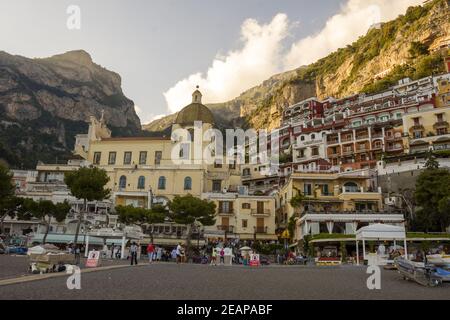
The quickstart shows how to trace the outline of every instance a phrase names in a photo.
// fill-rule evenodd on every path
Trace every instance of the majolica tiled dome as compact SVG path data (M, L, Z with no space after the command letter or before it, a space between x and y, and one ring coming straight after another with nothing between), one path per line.
M192 103L183 108L178 114L175 121L176 124L185 125L193 125L195 121L201 121L204 123L214 124L214 118L212 112L206 106L201 103L201 99L202 95L200 91L196 90L192 95Z

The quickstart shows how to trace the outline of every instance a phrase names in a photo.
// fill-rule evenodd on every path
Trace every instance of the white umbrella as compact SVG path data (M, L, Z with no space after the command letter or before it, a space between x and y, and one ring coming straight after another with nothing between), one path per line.
M243 247L239 249L241 251L245 251L252 250L250 247L246 246Z

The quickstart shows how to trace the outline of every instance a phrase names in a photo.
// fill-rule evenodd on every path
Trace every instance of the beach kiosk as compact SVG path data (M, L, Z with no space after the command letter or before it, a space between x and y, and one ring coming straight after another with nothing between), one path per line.
M399 241L403 241L404 247L404 251L405 259L407 259L407 248L405 227L378 223L367 226L361 228L356 231L356 247L357 265L359 265L359 242L362 241L363 253L363 259L367 260L365 245L366 241L393 241L395 247L398 240Z

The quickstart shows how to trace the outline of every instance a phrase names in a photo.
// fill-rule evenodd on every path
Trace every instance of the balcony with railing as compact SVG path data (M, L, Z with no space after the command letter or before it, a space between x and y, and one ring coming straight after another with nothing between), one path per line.
M356 152L365 152L369 151L370 148L368 144L359 144L361 145L357 145L356 150Z
M353 140L353 135L345 135L341 137L341 142L343 143L348 142L352 142Z
M433 126L434 129L447 128L449 127L449 123L447 121L441 120L439 121L437 121Z
M219 208L218 210L218 214L221 215L233 215L234 213L234 209L231 208L227 209L223 208Z
M270 209L251 209L251 213L252 215L263 216L269 216L270 214Z
M386 140L387 141L394 141L401 140L402 138L402 133L398 132L396 132L396 133L388 135L387 134L385 138Z
M259 234L266 234L268 231L268 227L266 226L255 226L254 229L254 233Z
M397 144L393 145L389 145L386 147L386 151L392 151L390 152L395 151L399 151L403 150L403 144Z
M218 225L217 227L219 231L223 231L229 233L233 233L234 227L235 226L225 225Z
M381 150L383 147L381 143L375 143L372 145L372 149L375 150Z
M339 139L337 134L331 134L333 135L328 135L327 138L327 143L330 144L335 144L339 143Z
M404 210L374 210L366 209L360 210L356 209L354 210L310 210L302 212L299 216L303 217L306 215L313 215L333 216L331 215L340 216L355 215L369 216L373 215L374 216L381 216L379 217L388 216L404 216Z
M348 155L352 155L354 152L353 148L344 148L342 152L342 155L346 156Z
M336 157L340 156L340 148L332 149L334 148L329 148L327 151L327 155L329 158Z
M366 132L358 134L357 133L356 140L361 140L368 139L369 137L368 133Z

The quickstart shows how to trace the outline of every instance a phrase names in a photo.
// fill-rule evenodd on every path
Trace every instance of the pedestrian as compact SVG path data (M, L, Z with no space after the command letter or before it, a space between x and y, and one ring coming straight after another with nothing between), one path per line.
M153 259L154 247L153 243L149 243L147 247L147 253L149 261L149 263L152 263Z
M181 254L182 250L181 243L179 243L176 248L176 260L177 264L181 262L182 259Z
M213 247L212 250L211 261L211 265L217 266L217 260L216 262L217 254L216 248Z
M163 248L159 247L157 249L157 254L156 259L157 261L161 261L162 253L162 249Z
M114 243L112 243L111 248L111 259L115 258L114 257L114 250L115 246Z
M171 255L171 259L172 261L176 261L177 259L177 247L176 247L172 250Z
M134 242L133 242L130 248L131 258L131 264L132 266L134 262L135 265L139 264L137 262L137 253L138 247L136 243Z
M224 264L224 255L225 251L224 253L224 248L222 247L220 251L220 264Z
M75 264L78 265L80 264L80 249L78 245L76 245L74 250L75 256Z
M186 256L185 249L183 245L181 245L180 252L181 263L185 263L186 261Z

